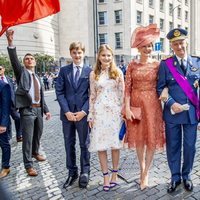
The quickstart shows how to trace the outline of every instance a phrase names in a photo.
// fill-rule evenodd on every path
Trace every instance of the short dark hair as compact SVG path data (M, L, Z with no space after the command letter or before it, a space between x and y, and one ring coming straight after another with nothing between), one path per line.
M33 54L29 53L26 53L23 59L23 62L27 56L31 56L35 58Z

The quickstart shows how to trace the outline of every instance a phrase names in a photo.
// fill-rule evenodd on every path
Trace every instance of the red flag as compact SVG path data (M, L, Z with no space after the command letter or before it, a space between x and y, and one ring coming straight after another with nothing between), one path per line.
M0 33L0 37L9 27L16 25L31 22L48 16L56 13L60 11L60 7L59 0L0 0L0 9L1 21L2 29Z

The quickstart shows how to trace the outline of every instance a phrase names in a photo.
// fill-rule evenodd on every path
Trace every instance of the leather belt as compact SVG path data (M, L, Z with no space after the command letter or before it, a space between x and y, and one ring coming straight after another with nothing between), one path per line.
M31 107L36 108L41 107L41 104L32 104Z

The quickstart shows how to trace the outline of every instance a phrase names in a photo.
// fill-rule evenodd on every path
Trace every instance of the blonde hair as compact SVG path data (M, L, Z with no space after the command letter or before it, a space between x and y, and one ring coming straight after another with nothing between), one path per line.
M78 42L74 42L70 44L69 49L70 53L74 48L76 50L81 49L84 53L85 51L85 47L81 42L77 41Z
M111 52L112 56L114 56L113 51L109 45L105 44L102 45L101 44L98 50L98 53L96 63L94 67L94 70L95 80L98 80L101 72L101 63L99 59L101 52L105 50L109 50ZM112 79L116 80L117 78L118 76L119 78L119 72L116 65L114 61L114 59L113 59L110 65L109 70L109 78Z

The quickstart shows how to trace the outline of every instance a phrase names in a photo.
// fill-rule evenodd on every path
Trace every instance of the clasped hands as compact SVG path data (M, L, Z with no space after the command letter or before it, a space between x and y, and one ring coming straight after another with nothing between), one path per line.
M83 111L80 111L75 113L69 112L65 113L66 118L70 121L76 121L74 122L79 121L86 115Z

